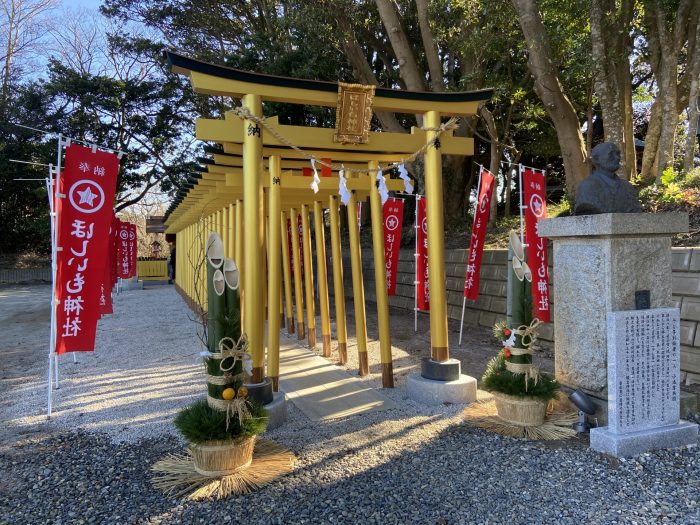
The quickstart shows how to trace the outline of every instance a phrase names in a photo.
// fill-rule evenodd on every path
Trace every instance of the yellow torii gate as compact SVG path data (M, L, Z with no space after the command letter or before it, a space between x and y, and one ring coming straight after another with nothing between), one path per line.
M401 162L423 150L425 159L425 191L427 202L429 277L431 285L431 359L439 363L449 359L445 286L441 154L473 155L473 139L457 137L440 125L442 116L473 116L479 103L489 98L492 90L441 93L413 92L376 88L370 111L384 111L422 114L425 129L413 128L410 134L368 132L364 143L339 143L336 129L281 125L275 116L262 120L262 102L279 102L331 107L339 105L339 84L257 74L198 61L169 51L165 54L174 72L188 75L196 92L242 99L245 110L228 112L223 120L197 119L196 137L222 145L199 175L191 177L172 204L165 218L168 233L176 233L181 244L203 251L202 241L193 227L203 218L206 226L219 232L242 270L244 330L248 336L253 362L252 384L262 384L265 378L263 336L265 321L265 303L260 294L267 286L268 322L268 375L277 389L280 316L268 314L281 303L280 278L284 267L287 321L291 325L291 276L280 258L287 237L280 234L286 217L301 211L304 226L303 247L305 260L311 263L308 213L313 207L316 230L317 262L325 248L318 235L323 232L322 210L329 209L333 255L339 354L343 358L344 307L338 308L338 296L343 296L338 220L338 177L321 178L318 194L309 189L310 179L283 170L298 170L308 164L308 157L333 159L335 169L342 163L349 171L361 169L365 171L346 180L352 194L347 210L350 225L356 220L356 203L370 197L383 383L386 388L394 385L385 276L381 203L374 177L379 165ZM349 227L360 375L368 373L364 299L358 229ZM191 300L195 298L194 278L188 267L185 250L177 250L178 264L177 284ZM294 263L298 332L314 328L303 325L301 282L298 261ZM310 271L306 278L307 324L315 323ZM322 326L327 318L327 291L321 290L321 304ZM389 191L402 189L403 182L386 178ZM325 355L331 335L322 330ZM315 329L309 336L309 344L315 347ZM318 273L325 282L325 257L323 253L324 271ZM293 256L299 255L299 247L294 245ZM268 178L263 177L264 166L268 169Z

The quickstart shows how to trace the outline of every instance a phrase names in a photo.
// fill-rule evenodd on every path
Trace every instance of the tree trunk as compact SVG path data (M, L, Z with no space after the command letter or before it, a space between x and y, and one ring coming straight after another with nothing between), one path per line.
M683 168L685 173L689 172L694 168L695 150L696 150L698 121L698 97L700 93L700 56L697 51L690 56L690 61L688 65L689 74L691 75L691 81L689 93L688 114L688 130L685 147L684 164ZM700 42L700 20L695 25L695 43Z
M632 115L627 110L631 110L631 78L629 64L629 56L631 52L631 43L628 33L632 22L633 0L623 0L618 12L614 0L593 0L591 6L591 38L592 52L595 75L595 86L602 110L605 140L617 145L621 154L620 176L628 180L635 175L634 143L632 130Z
M560 82L555 65L552 61L548 37L536 4L535 0L511 0L517 13L528 51L528 67L534 79L534 88L554 126L556 131L565 169L567 191L573 198L577 187L588 175L584 141L576 113Z
M520 161L522 151L517 151L511 160L511 164L507 171L508 175L506 177L505 209L504 216L509 217L511 216L513 184L513 179L518 175L518 167L517 165ZM519 201L518 205L522 204Z
M427 4L427 0L416 0L417 14L422 38L423 46L428 64L432 91L440 92L444 90L443 71L440 59L437 45L430 27Z
M378 85L378 81L366 59L364 54L357 41L351 28L347 27L344 32L344 46L345 53L353 68L354 73L359 82L370 85ZM390 132L407 132L398 121L393 113L389 112L375 112L375 114L382 125L383 129Z
M673 28L669 31L668 14L661 0L654 0L645 5L644 18L651 57L650 64L658 86L657 96L652 106L645 143L641 177L646 182L653 180L659 184L663 171L674 163L674 145L679 112L678 57L687 39L689 23L697 19L697 5L693 5L692 0L681 0L675 13Z
M350 20L337 5L338 13L336 20L338 30L341 34L343 50L353 69L354 76L360 83L377 86L379 83L365 55L356 38L354 29ZM391 132L406 132L392 112L375 112L376 117L380 122L384 130Z
M419 91L425 90L424 82L412 48L400 22L398 14L391 0L376 0L377 7L388 37L399 65L399 72L401 77L404 81L408 90Z
M502 152L502 147L499 142L498 131L493 115L486 107L482 105L479 110L480 114L484 121L485 125L490 141L490 152L489 171L495 176L494 184L498 185L498 177L500 165L500 160ZM494 191L494 198L491 199L490 206L490 213L488 225L490 227L495 226L497 218L497 203L498 205L497 191ZM479 189L477 188L477 196Z
M16 32L16 11L14 2L8 2L6 5L6 13L8 18L5 23L7 27L7 38L2 77L2 85L0 95L0 118L5 121L6 110L9 98L9 89L11 77L12 64L12 60L15 53L15 48L16 40L14 36Z

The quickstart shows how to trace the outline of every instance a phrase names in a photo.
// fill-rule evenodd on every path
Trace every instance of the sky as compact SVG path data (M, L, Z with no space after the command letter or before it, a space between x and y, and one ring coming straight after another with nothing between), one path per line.
M61 5L68 7L83 7L93 9L97 9L101 4L101 0L63 0Z

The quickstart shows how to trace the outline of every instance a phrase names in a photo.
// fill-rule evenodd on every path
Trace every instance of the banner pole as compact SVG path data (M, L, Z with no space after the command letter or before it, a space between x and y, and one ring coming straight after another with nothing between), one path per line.
M415 237L414 264L415 268L414 285L414 332L417 332L417 325L418 303L417 299L418 285L419 282L418 277L418 259L419 255L418 250L418 202L420 198L419 196L416 196L415 203L415 216L414 223Z
M482 175L484 167L480 166L477 184L477 193L475 201L473 216L473 221L477 220L476 219L476 215L478 210L480 193L481 187ZM460 328L460 332L458 344L461 347L463 328L465 310L466 302L466 297L463 297L463 302L461 314ZM472 249L468 249L467 258L467 267L469 264L469 257ZM469 248L471 248L471 237L470 240L470 244ZM465 286L466 289L466 283Z
M459 346L461 347L463 328L465 310L466 302L466 297L463 297L463 301L461 313L460 330L458 345Z
M48 387L47 414L47 418L50 419L52 414L52 391L53 385L52 381L54 349L55 349L55 299L56 277L56 254L55 231L55 223L54 194L53 167L49 165L49 174L46 180L46 185L49 199L50 217L50 227L52 263L51 261L52 275L51 310L50 331L50 336L48 354L48 379L47 383Z
M520 223L520 240L523 247L525 246L524 240L523 217L523 212L524 208L523 203L523 199L522 176L523 168L522 164L518 164L519 189L519 201Z
M62 163L62 151L64 140L61 134L58 135L57 154L57 161L55 173L55 186L57 190L60 189L60 183ZM56 389L60 388L59 382L58 365L58 356L56 353L56 341L57 327L54 319L52 336L54 369L55 378L54 379L54 386ZM53 234L54 238L54 245L57 252L58 250L57 244L58 238L58 215L54 218L56 220ZM55 281L56 275L54 269L53 282L54 280L53 289L54 287L52 314L55 319L57 303L55 297ZM57 196L58 199L63 197Z

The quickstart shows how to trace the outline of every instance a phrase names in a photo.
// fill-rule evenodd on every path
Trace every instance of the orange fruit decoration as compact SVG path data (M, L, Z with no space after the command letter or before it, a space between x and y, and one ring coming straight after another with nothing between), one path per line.
M238 397L247 397L248 393L248 389L246 387L242 386L241 386L238 391Z
M235 397L236 393L235 389L233 388L226 388L222 393L222 398L225 400L231 400Z

